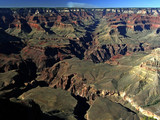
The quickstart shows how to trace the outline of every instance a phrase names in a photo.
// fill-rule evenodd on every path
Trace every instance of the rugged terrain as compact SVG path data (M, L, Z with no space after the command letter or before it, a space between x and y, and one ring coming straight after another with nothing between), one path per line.
M74 8L0 8L0 119L4 119L8 120L10 115L16 119L37 120L50 120L52 119L59 120L129 120L160 119L160 112L159 108L160 100L160 83L159 79L160 67L160 44L159 40L160 36L160 9L156 8L112 8L100 9L96 8L92 9ZM27 117L21 117L20 114Z

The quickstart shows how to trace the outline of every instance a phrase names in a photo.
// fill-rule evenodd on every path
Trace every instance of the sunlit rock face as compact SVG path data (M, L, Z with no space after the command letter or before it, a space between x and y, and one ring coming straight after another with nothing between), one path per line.
M160 65L160 48L156 48L158 49L153 50L151 54L152 55L146 56L148 57L148 61L147 59L144 63L141 64L141 68L142 67L151 71L155 71L159 72L160 68L159 69Z
M159 61L160 49L159 48L152 50L152 52L150 54L138 59L140 64L136 66L133 67L127 74L122 77L119 83L120 83L119 85L120 89L123 89L124 93L121 93L121 95L124 99L125 100L132 104L137 110L141 112L145 115L153 117L154 115L154 118L159 119L159 110L158 106L159 102L158 103L159 97L159 92L160 94L159 87L159 80L160 82L159 75ZM121 87L123 86L124 88Z

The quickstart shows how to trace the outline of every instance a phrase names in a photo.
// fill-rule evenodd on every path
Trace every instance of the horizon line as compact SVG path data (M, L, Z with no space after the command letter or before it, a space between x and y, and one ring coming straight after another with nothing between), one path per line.
M43 6L32 6L34 7L30 6L28 6L22 7L24 6L18 7L19 6L15 7L11 7L7 6L6 7L0 6L0 8L71 8L76 9L74 8L79 9L107 9L120 8L160 8L160 7L85 7L87 8L83 7L49 7L45 6L47 7Z

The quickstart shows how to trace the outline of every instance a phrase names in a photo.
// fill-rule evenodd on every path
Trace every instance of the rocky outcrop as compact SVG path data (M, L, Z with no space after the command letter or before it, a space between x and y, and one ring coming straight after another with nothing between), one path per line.
M138 105L133 99L127 96L125 92L121 92L120 94L121 96L124 100L125 101L129 102L136 110L140 112L144 115L152 118L158 120L160 119L160 117L152 112L148 110L146 110Z
M73 56L77 54L74 52L78 52L76 51L72 51L72 48L68 45L64 46L54 46L48 47L50 46L43 48L44 47L32 46L28 46L22 49L21 54L21 55L24 60L29 59L31 59L36 65L38 69L38 71L42 71L45 68L50 67L56 63L56 62L61 61L65 59L71 58Z
M87 49L85 56L85 59L89 59L96 63L103 62L104 62L110 59L110 58L119 54L125 55L127 51L128 50L127 45L123 44L121 45L104 45L101 47L97 47L97 48L93 46L91 49L90 47L88 51Z
M135 120L139 120L139 117L132 111L126 108L120 104L115 103L111 101L106 98L105 99L103 98L97 98L93 104L90 108L87 113L87 119L90 120L101 120L109 119L111 120L120 119L131 120L129 119Z
M57 116L57 118L59 118L69 120L75 120L73 112L74 112L74 108L76 107L77 101L69 94L71 93L58 89L56 90L52 88L44 87L39 87L34 89L33 89L21 95L19 98L20 99L24 101L25 100L31 99L36 102L35 103L39 105L42 112L50 116Z
M147 55L148 59L148 60L144 62L141 62L143 63L139 66L147 70L155 72L159 72L160 70L159 66L160 68L159 61L160 49L158 48L154 50L153 50L151 54L148 56Z
M91 104L98 96L102 96L104 97L107 95L118 95L118 92L116 88L116 84L117 84L116 80L111 80L110 78L106 79L106 83L101 83L101 79L105 78L108 74L109 76L109 71L106 73L105 69L108 69L108 65L102 66L105 68L103 69L99 69L102 68L98 65L99 66L93 66L95 65L91 62L81 61L77 59L72 59L68 60L65 60L57 63L53 66L50 68L45 69L45 70L40 73L36 80L39 81L44 81L50 86L48 87L59 88L69 91L71 91L71 93L77 96L85 97L90 103ZM94 81L99 81L101 85L94 85ZM90 65L91 69L86 71L86 67L89 67ZM96 73L98 72L97 71L102 72L101 75ZM106 89L103 89L105 85Z
M1 78L0 79L0 89L2 89L6 87L9 87L15 85L16 81L17 83L16 79L17 81L16 77L18 76L18 73L15 71L8 71L10 72L0 73ZM6 78L6 76L7 76L7 77Z
M125 96L124 94L123 96L125 100L131 103L133 107L134 107L143 114L147 116L153 117L156 119L160 119L159 116L159 111L157 107L157 106L159 103L159 99L158 95L160 91L159 90L159 48L158 48L154 50L149 54L139 60L138 65L133 67L129 72L120 79L121 82L119 82L119 90L124 91ZM129 77L131 81L127 81Z
M82 97L86 97L88 101L90 98L90 100L94 99L94 94L92 99L92 97L91 93L92 94L97 92L89 86L87 85L85 85L85 79L84 79L80 76L77 75L77 73L74 73L69 75L65 75L69 66L71 66L66 62L61 62L59 63L54 65L52 68L48 69L47 69L40 74L42 75L37 78L38 81L46 81L46 83L48 83L50 87L57 88L59 88L70 91L75 95L80 95Z
M0 72L7 72L11 70L19 69L20 65L21 63L22 65L22 61L19 55L7 55L9 56L2 54L0 54Z

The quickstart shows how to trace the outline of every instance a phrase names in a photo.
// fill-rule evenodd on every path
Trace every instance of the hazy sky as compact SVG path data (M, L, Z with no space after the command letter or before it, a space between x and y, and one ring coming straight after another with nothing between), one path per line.
M0 7L100 7L104 8L111 7L160 7L160 0L0 0Z

